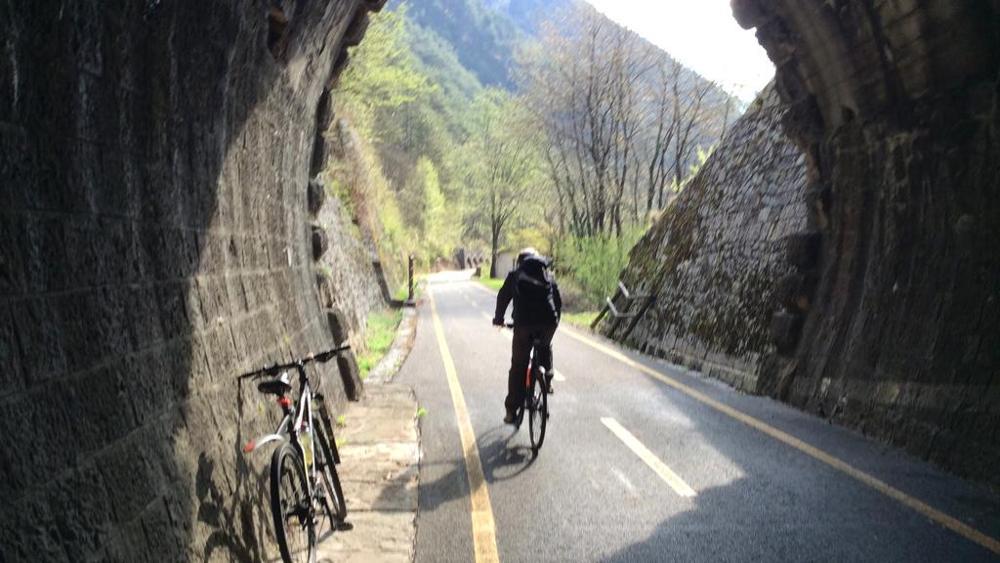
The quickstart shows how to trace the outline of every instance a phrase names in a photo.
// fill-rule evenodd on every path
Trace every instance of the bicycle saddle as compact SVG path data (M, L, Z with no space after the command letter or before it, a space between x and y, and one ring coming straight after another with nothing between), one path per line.
M282 396L292 389L292 387L289 381L289 375L287 371L280 373L278 378L259 383L257 387L260 392L267 394L272 394Z

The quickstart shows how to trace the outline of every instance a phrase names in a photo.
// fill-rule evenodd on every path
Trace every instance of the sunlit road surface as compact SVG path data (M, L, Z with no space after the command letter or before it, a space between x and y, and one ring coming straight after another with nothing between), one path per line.
M426 415L421 418L422 448L416 560L420 561L1000 561L1000 498L983 488L957 479L892 449L769 399L742 395L717 382L618 348L602 338L562 328L554 340L555 365L560 377L550 403L551 416L544 447L533 460L525 426L517 431L501 422L510 348L510 335L489 326L496 297L489 290L467 279L467 272L431 278L421 309L416 344L397 380L413 386Z

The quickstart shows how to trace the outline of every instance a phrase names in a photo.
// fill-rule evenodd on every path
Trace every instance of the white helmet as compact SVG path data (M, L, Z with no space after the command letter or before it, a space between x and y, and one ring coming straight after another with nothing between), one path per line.
M516 262L518 266L522 264L524 260L530 257L535 257L540 255L538 251L532 247L526 247L520 251L517 257Z

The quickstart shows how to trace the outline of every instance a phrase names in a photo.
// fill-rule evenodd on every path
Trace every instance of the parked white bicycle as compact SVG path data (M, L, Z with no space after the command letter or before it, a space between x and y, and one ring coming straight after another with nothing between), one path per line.
M340 461L333 437L333 429L327 417L314 416L313 403L314 396L304 365L314 362L326 362L351 347L343 346L335 349L306 357L286 364L277 364L241 375L240 379L264 376L278 377L259 383L257 387L260 392L275 395L284 415L275 432L248 442L243 449L246 454L255 451L267 444L276 443L270 466L270 502L276 539L282 559L287 563L295 561L315 562L318 520L325 513L332 531L350 529L351 525L346 522L347 510L336 466ZM299 388L297 401L293 402L288 395L292 390L291 377L288 370L297 371Z

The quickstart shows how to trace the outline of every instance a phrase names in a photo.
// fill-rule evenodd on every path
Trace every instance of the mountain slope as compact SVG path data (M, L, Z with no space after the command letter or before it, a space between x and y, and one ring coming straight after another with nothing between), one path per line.
M524 33L513 20L495 9L491 9L480 0L422 0L411 2L396 1L389 5L392 10L405 3L408 7L408 16L414 24L434 32L452 47L462 65L475 74L484 86L498 86L512 90L513 84L510 75L510 64L517 45L526 38Z
M486 6L508 17L523 32L531 36L537 36L541 23L553 15L575 7L579 7L583 4L582 0L484 0Z
M515 54L524 42L540 39L543 22L550 21L560 29L571 24L566 18L559 17L574 9L591 12L606 20L610 26L622 27L599 13L588 3L582 0L395 0L389 4L391 10L405 4L408 8L407 16L413 24L432 33L449 46L461 64L485 86L498 86L512 91L516 90L516 82L512 76ZM707 80L685 66L682 73L684 83ZM720 88L714 88L709 98L723 100L730 96ZM434 63L418 53L430 68ZM655 50L663 51L650 44Z

